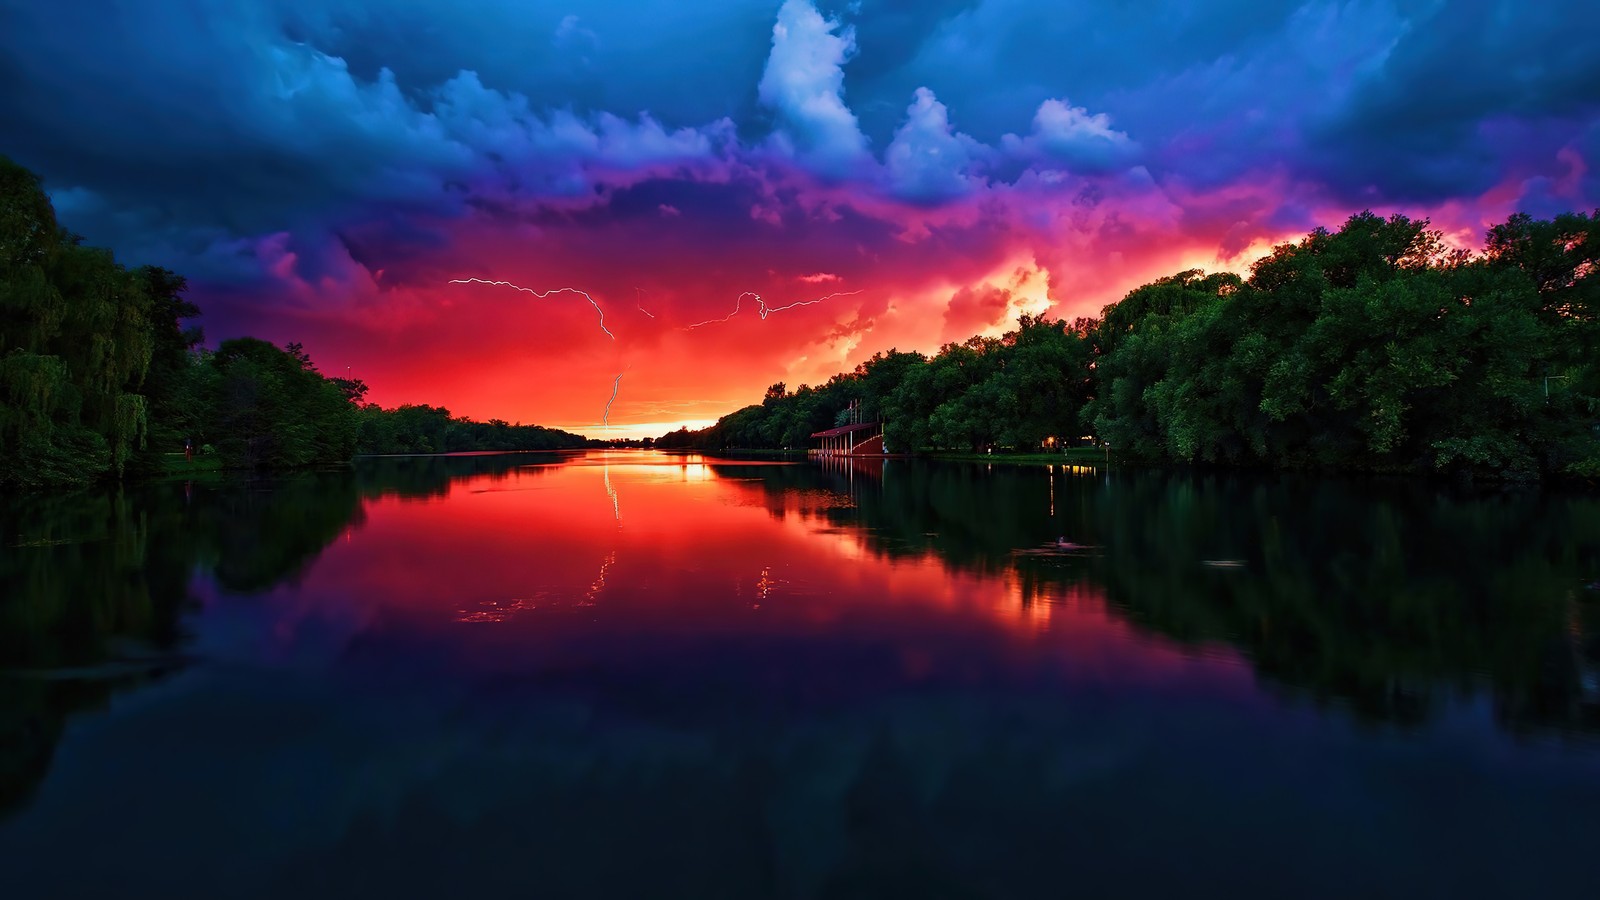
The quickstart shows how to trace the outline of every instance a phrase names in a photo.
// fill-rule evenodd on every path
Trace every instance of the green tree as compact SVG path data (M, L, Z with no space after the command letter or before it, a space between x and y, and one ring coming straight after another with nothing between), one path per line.
M1160 459L1297 468L1459 472L1505 478L1600 474L1594 422L1600 417L1595 365L1594 219L1576 214L1541 223L1521 215L1490 231L1484 257L1448 250L1427 222L1365 213L1351 217L1337 233L1320 229L1256 262L1246 283L1188 271L1141 288L1107 311L1095 336L1093 419L1100 434L1132 455Z
M188 285L183 277L161 267L144 266L133 274L142 281L150 301L151 361L143 387L148 400L149 435L147 451L138 461L145 472L159 469L162 455L182 448L185 440L202 441L209 412L200 400L205 360L197 351L204 337L200 327L184 327L184 321L200 316L200 308L183 297Z
M109 474L119 474L146 437L147 405L141 389L153 354L149 296L140 278L117 264L109 252L86 247L58 226L52 207L36 175L0 157L0 349L0 456L5 462L0 481L29 486L81 484Z
M212 407L216 412L211 431L215 445L230 464L242 467L276 469L348 461L355 449L358 424L356 408L343 386L322 376L297 344L286 351L260 339L244 338L224 342L209 360L216 374Z

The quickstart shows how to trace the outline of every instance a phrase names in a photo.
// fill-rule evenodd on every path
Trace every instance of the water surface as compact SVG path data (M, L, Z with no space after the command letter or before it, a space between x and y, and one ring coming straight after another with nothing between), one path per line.
M249 483L183 484L7 502L0 511L0 865L6 897L506 897L1600 896L1600 528L1600 500L1519 490L1464 493L1410 482L1318 481L888 461L821 465L617 452L370 459L353 469Z

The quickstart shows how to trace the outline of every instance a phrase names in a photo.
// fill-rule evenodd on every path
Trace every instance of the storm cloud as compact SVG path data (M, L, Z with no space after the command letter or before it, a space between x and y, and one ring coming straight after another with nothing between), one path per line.
M301 0L85 0L57 5L5 0L0 3L0 151L42 174L65 224L131 263L159 263L189 275L214 337L251 330L345 353L382 370L381 354L413 350L463 308L537 330L551 348L582 345L581 316L569 323L440 290L457 273L579 281L627 300L653 291L657 328L700 320L744 290L792 290L819 272L860 293L797 309L783 333L696 334L730 359L717 403L777 378L819 377L881 348L929 349L970 312L971 299L1011 291L1018 266L1034 273L1039 295L1015 302L1089 314L1141 280L1192 266L1238 267L1274 242L1365 208L1425 216L1467 246L1509 212L1592 208L1600 199L1600 48L1586 4L1361 0L1261 6L1258 2L1038 3L1023 0L675 2L477 3L469 14L445 0L394 4ZM637 353L687 353L680 335L663 330L626 338ZM495 342L462 324L460 341ZM616 361L594 361L598 383Z

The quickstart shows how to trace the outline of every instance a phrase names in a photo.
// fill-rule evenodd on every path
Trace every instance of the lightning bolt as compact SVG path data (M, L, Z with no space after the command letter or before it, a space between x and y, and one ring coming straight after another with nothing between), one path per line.
M862 293L861 289L847 292L835 292L813 300L798 302L779 307L768 307L758 295L758 311L760 318L764 320L773 313L804 306L814 305L839 296L847 296Z
M836 297L860 294L861 290L832 293L812 300L802 301L776 307L769 307L759 294L747 291L740 294L736 299L735 308L729 315L720 318L703 321L687 326L685 330L692 330L706 325L727 322L740 312L743 299L747 297L753 297L757 303L759 319L764 320L774 313L805 306L814 305Z
M586 594L586 600L577 604L581 606L594 606L596 598L605 586L608 569L616 562L616 554L614 550L603 559L597 579L591 585Z
M603 467L603 478L606 491L609 496L613 506L614 519L620 528L620 508L618 496L613 486L609 477L609 466L608 464Z
M749 296L756 301L759 318L764 321L774 313L817 304L838 297L860 294L861 290L833 292L815 299L795 302L781 306L769 307L760 295L751 291L743 291L736 297L734 309L728 315L685 326L685 330L692 330L709 325L728 322L740 313L744 299ZM591 294L578 288L562 287L542 291L507 281L471 277L450 280L446 283L466 285L474 284L509 288L542 299L561 293L575 293L587 300L597 313L599 329L614 342L616 336L606 327L604 310ZM620 381L627 370L614 377L612 393L605 404L602 416L602 425L609 430L609 413L620 390ZM657 317L642 307L642 289L636 287L636 309L653 320Z
M448 284L477 284L506 287L530 294L541 299L560 293L575 293L584 297L596 311L599 318L599 327L606 336L614 341L616 336L606 328L602 307L586 292L577 288L565 287L557 288L542 292L506 281L471 278L464 279L451 279Z
M761 300L759 295L753 292L746 291L740 294L736 299L735 307L733 312L721 318L704 321L687 326L685 330L692 330L706 325L726 322L730 320L738 314L740 310L743 298L747 296L754 297L759 304Z
M619 390L621 378L626 374L626 369L623 373L619 373L615 378L613 384L613 391L605 406L603 414L602 423L604 427L609 428L608 418L610 409L615 400Z

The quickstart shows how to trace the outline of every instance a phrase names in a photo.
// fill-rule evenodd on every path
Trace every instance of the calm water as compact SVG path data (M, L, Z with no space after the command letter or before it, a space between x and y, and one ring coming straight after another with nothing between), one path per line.
M893 462L842 467L612 453L366 460L349 471L235 485L177 484L0 506L0 893L7 897L1009 897L1013 896L1600 897L1600 588L1600 498L1513 491L1466 493L1407 483L1243 479Z

